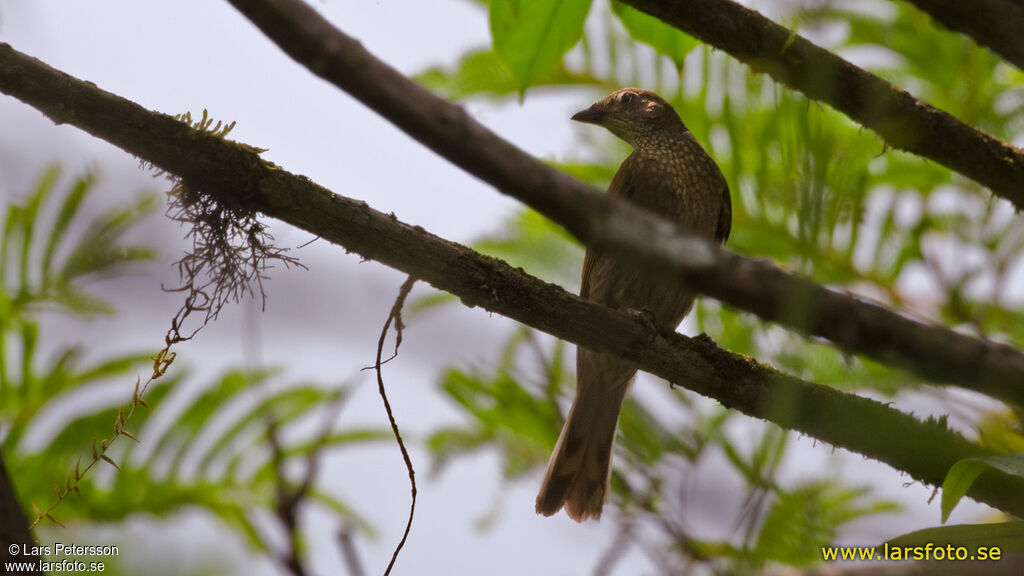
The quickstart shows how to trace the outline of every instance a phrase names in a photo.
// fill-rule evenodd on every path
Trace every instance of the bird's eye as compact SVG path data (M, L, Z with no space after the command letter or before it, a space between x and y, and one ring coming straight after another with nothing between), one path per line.
M624 104L628 104L629 103L635 98L635 94L627 92L622 95L620 99L620 102Z

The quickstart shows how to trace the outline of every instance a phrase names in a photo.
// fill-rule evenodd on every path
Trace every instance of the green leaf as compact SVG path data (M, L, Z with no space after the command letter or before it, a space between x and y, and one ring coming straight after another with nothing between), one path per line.
M10 254L14 242L16 242L21 229L22 207L12 204L7 206L4 222L2 239L0 239L0 286L6 287Z
M603 189L607 188L616 171L616 167L605 164L572 162L548 162L548 164L565 172L582 181L598 186Z
M138 365L152 362L153 352L147 353L124 353L105 358L91 365L79 369L72 377L72 383L77 384L114 377L129 373Z
M89 455L92 442L110 435L119 410L118 405L105 405L79 416L63 425L55 436L40 452L66 465L67 459L74 455ZM162 401L181 379L179 375L168 377L152 383L144 398L153 410L160 406ZM151 412L141 407L133 415L130 421L130 429L139 430L148 420ZM104 383L96 382L78 381L75 390L90 389L99 391L103 389ZM130 447L131 443L124 444Z
M30 281L29 274L29 268L31 260L31 252L37 216L40 208L54 188L60 173L59 166L53 164L46 172L38 184L36 190L30 197L23 208L21 214L22 238L20 262L20 272L19 281L23 287L27 287Z
M562 362L561 345L556 343L550 355L541 351L541 346L528 346L532 338L530 330L520 330L513 334L505 346L502 357L493 373L448 369L439 383L443 391L470 420L466 426L441 429L430 436L427 443L435 459L432 472L437 473L454 458L487 446L497 447L502 454L503 474L506 479L514 478L532 470L545 461L555 443L561 425L557 400L566 376L563 370L550 365ZM520 378L515 368L518 356L525 353L535 354L545 367L543 381Z
M311 500L323 506L325 509L333 511L338 516L344 518L370 540L377 539L378 532L371 522L340 500L332 496L313 487L310 490L308 495Z
M45 250L41 268L44 285L49 283L51 278L56 271L52 269L52 259L59 245L69 229L69 224L77 213L83 200L95 182L95 176L91 172L78 178L65 196L59 212L52 226Z
M41 401L41 388L43 384L35 375L33 364L39 336L39 324L34 322L29 322L21 325L20 334L22 342L21 359L21 373L23 380L24 395L29 405L35 405Z
M867 500L867 490L843 486L828 481L820 482L813 481L805 483L794 490L781 492L769 511L760 532L756 548L756 556L795 565L810 565L820 560L816 551L832 542L840 525L867 515L898 510L898 505L890 502Z
M673 436L662 424L658 418L633 398L627 397L622 410L619 423L619 435L623 439L622 449L627 450L630 457L636 460L639 466L653 466L663 455L666 449L674 444L670 442Z
M989 469L994 469L1013 476L1024 477L1024 453L967 458L956 462L950 469L943 483L941 508L943 524L947 521L950 514L980 474Z
M490 10L490 25L495 53L505 65L514 78L520 95L542 73L554 66L581 38L585 19L592 0L492 0Z
M430 89L441 93L451 100L460 100L475 96L484 96L500 98L518 93L520 88L515 78L492 50L477 50L465 54L454 68L449 69L438 67L431 68L416 75L414 79ZM602 81L586 74L578 74L568 71L560 61L534 77L533 86L605 85Z
M329 400L330 392L310 384L298 384L272 393L258 403L221 434L203 457L199 466L199 474L205 476L209 468L215 461L226 458L227 451L236 440L244 434L258 429L261 433L266 428L268 415L272 415L275 422L280 425L308 412L317 406ZM263 434L253 434L262 438Z
M475 430L471 431L458 427L437 429L429 437L426 444L432 456L431 467L431 475L437 475L448 466L454 457L467 454L483 448L491 441L490 437Z
M94 218L83 235L79 238L74 249L57 272L59 281L65 283L89 275L108 277L121 273L124 264L155 259L156 253L150 246L127 246L118 243L122 237L146 215L152 212L158 205L154 196L142 196L134 203L111 210Z
M507 219L499 230L471 244L473 248L490 256L500 258L515 267L520 267L532 274L545 280L567 286L574 286L579 280L583 257L582 247L561 227L533 210L522 210Z
M165 456L171 459L170 475L174 476L178 474L180 464L202 430L221 407L225 406L243 392L265 381L273 374L273 370L265 369L252 371L234 370L225 374L214 384L192 399L176 418L171 426L160 440L150 458L149 465L153 464L158 457Z
M931 543L937 547L948 545L967 547L971 551L981 546L988 548L998 547L1002 555L1013 553L1024 553L1024 521L978 524L965 524L926 528L896 537L883 543L890 547L906 547L923 546Z
M684 58L699 44L697 40L653 17L624 4L617 0L613 0L612 9L628 32L635 40L648 44L658 52L672 59L678 69L682 69Z
M325 453L328 449L357 444L360 445L372 442L385 442L393 439L393 432L385 428L351 428L343 431L335 432L322 439L317 437L309 441L291 445L285 447L281 454L283 460L304 459L317 452ZM276 462L268 456L247 481L249 484L274 483L276 476Z

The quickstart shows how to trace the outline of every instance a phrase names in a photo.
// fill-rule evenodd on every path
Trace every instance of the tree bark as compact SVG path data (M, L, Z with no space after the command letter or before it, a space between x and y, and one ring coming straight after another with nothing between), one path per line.
M7 470L3 455L0 453L0 548L0 566L7 562L32 562L38 567L39 556L35 554L28 553L35 545L29 526L29 522L18 501L14 484ZM42 570L32 570L24 573L45 574Z
M1024 3L1012 0L974 0L967 2L960 0L910 0L908 1L950 29L970 36L978 44L986 47L1020 69L1024 71Z

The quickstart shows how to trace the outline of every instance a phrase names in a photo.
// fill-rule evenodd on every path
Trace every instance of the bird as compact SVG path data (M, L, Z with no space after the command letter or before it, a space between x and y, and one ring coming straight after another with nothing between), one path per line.
M632 153L623 161L609 185L608 193L674 222L681 231L725 243L731 231L731 203L728 185L718 166L689 131L671 104L653 92L636 88L622 88L571 117L573 121L602 126L633 147ZM577 385L574 399L552 455L536 503L536 513L551 517L564 507L570 517L580 523L588 519L599 520L609 490L612 454L621 408L637 368L628 361L579 347L577 351ZM580 297L625 312L639 313L661 333L673 332L691 309L696 295L686 290L679 280L657 275L588 249L584 259Z

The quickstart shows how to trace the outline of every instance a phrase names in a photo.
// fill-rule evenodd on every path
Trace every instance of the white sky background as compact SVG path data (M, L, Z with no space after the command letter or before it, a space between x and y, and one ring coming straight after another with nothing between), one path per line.
M46 1L0 0L0 40L61 70L152 109L172 114L207 109L217 120L238 121L230 138L269 150L263 156L289 170L448 239L465 242L497 228L518 205L445 162L358 103L293 62L226 2ZM404 275L320 241L294 252L310 270L277 270L268 286L269 298L265 314L252 304L231 307L193 342L181 345L175 369L190 367L192 390L228 368L257 363L286 367L284 381L308 378L330 383L357 377L358 369L372 362L379 331ZM497 459L489 454L457 462L439 478L429 478L427 453L414 446L420 491L415 524L398 566L399 574L589 574L612 535L612 523L578 525L563 515L548 520L533 514L533 501L541 475L502 489ZM491 364L513 323L500 317L454 304L410 321L399 358L386 367L385 376L399 423L412 439L441 424L457 422L457 414L437 393L435 383L443 365ZM408 75L434 65L453 63L465 50L489 44L486 12L469 2L333 0L314 3L329 19L381 58ZM141 191L164 188L129 155L70 126L57 127L31 107L6 96L0 99L0 196L5 201L30 189L48 163L61 162L66 180L96 166L102 177L90 207L97 209ZM93 289L118 305L119 316L88 323L54 319L43 335L64 334L63 345L81 341L97 357L128 349L157 349L180 296L160 292L160 284L174 285L177 278L170 264L183 251L182 230L158 215L131 238L160 248L161 261L140 275L97 283ZM321 485L371 519L381 531L377 542L356 541L368 574L381 573L405 524L409 496L407 475L395 445L337 451L322 468ZM211 555L240 574L280 572L249 554L238 539L202 514L191 512L156 523L135 517L129 530L105 530L100 534L73 533L77 539L104 544L119 543L131 566L163 565L167 574L201 567L196 557ZM802 439L790 453L784 478L838 474L878 484L881 496L908 501L908 512L862 527L844 539L861 545L938 522L938 505L925 506L929 491L920 486L902 487L904 479L886 467ZM529 93L523 105L466 104L472 116L537 157L572 158L575 129L567 118L599 95L583 90ZM308 523L316 571L323 574L341 571L330 520L314 514ZM345 423L387 425L371 375L363 374L359 391L341 416ZM687 499L697 508L732 489L732 498L742 497L740 480L720 483L726 465L711 458ZM724 536L730 534L733 511L708 508L698 514ZM296 246L310 239L304 232L274 223L271 230L281 246ZM620 564L617 574L651 572L651 565L635 551ZM500 497L501 519L488 533L474 530L474 522L495 506ZM963 503L951 521L975 521L981 508ZM111 397L130 394L131 382L111 382ZM650 378L636 387L643 394L660 385ZM49 538L68 541L59 531Z

